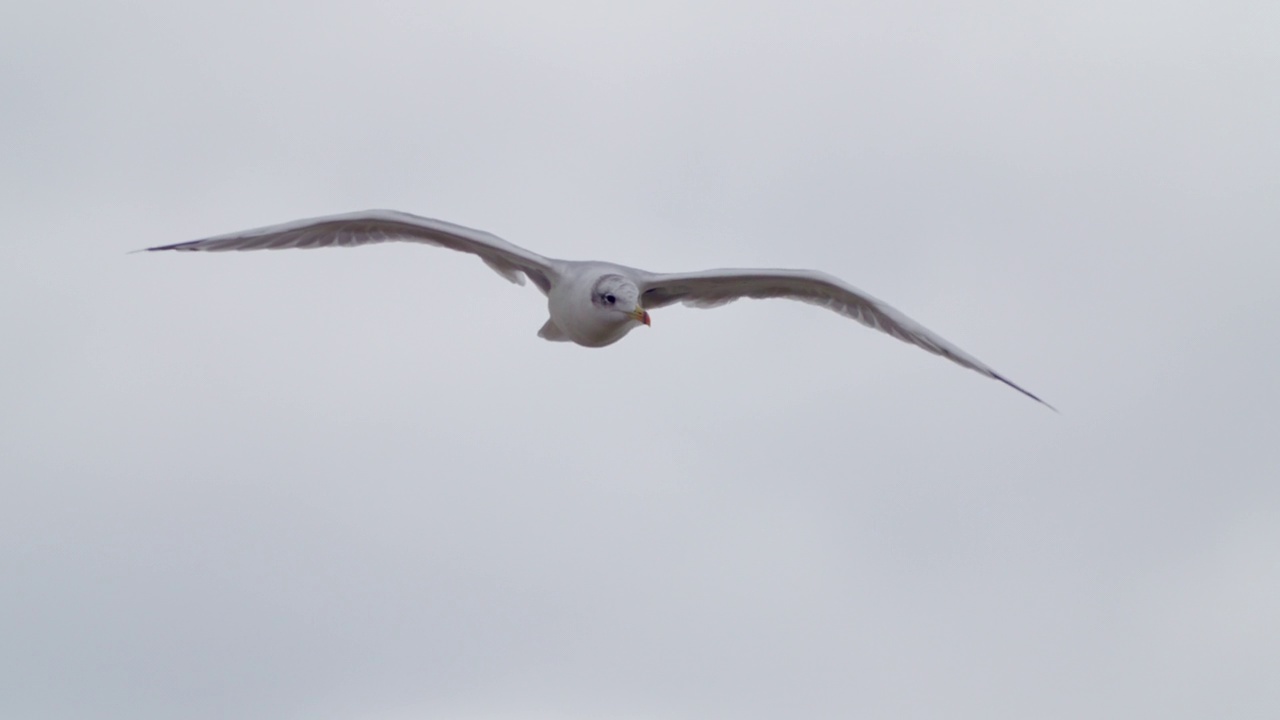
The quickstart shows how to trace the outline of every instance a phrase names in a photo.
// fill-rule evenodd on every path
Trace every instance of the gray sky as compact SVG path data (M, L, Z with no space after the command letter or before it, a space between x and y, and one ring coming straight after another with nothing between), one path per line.
M13 3L0 7L0 333L0 716L7 718L191 718L381 720L420 718L1273 718L1280 712L1280 374L1280 215L1280 6L1273 2L939 3L632 3ZM551 257L608 259L658 271L726 266L819 267L883 298L1062 409L1058 416L1007 388L822 310L793 302L744 302L710 312L670 307L616 346L594 351L535 338L547 312L540 294L504 282L472 257L418 246L217 255L128 255L125 251L298 218L390 206L489 230Z

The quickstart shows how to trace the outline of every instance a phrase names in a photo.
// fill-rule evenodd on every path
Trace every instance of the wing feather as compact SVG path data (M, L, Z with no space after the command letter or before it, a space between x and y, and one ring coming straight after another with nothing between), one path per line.
M515 245L489 233L443 221L392 210L371 210L308 219L221 235L198 240L148 248L149 251L202 251L211 252L268 249L309 249L334 246L346 247L394 241L419 242L477 255L491 268L510 281L523 285L525 275L546 294L557 273L554 261Z
M1040 398L1014 383L983 363L886 303L832 276L816 271L794 270L722 269L691 273L667 274L648 274L640 279L641 303L646 309L658 308L678 302L692 307L713 308L744 298L762 299L781 298L796 300L820 306L1006 384L1033 399L1052 408Z

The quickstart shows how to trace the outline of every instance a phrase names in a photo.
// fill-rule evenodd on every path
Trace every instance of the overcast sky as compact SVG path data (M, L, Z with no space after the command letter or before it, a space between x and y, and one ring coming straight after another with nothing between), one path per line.
M1280 3L1164 2L978 3L523 2L7 2L0 12L0 572L0 718L364 720L554 718L1277 718L1280 706ZM546 301L464 255L414 244L306 252L129 255L135 249L311 216L389 207L485 229L551 257L610 260L659 271L745 266L822 268L886 300L1061 409L1058 415L1001 385L811 305L746 301L713 311L669 307L617 345L597 351L538 339Z

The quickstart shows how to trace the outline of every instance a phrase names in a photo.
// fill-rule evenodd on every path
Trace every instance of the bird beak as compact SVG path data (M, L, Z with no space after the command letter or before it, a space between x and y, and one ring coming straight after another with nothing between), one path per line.
M628 315L638 322L640 322L647 326L651 325L650 315L641 307L638 306Z

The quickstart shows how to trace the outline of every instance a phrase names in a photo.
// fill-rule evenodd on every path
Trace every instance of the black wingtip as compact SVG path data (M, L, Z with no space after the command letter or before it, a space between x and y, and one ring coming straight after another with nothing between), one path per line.
M200 241L188 241L186 242L178 243L167 245L144 248L132 251L128 254L174 250L182 251L183 250L194 250L191 246L195 245Z
M1043 405L1056 413L1062 414L1057 408L1030 392L1019 386L1001 375L993 373L993 377L1028 397Z

